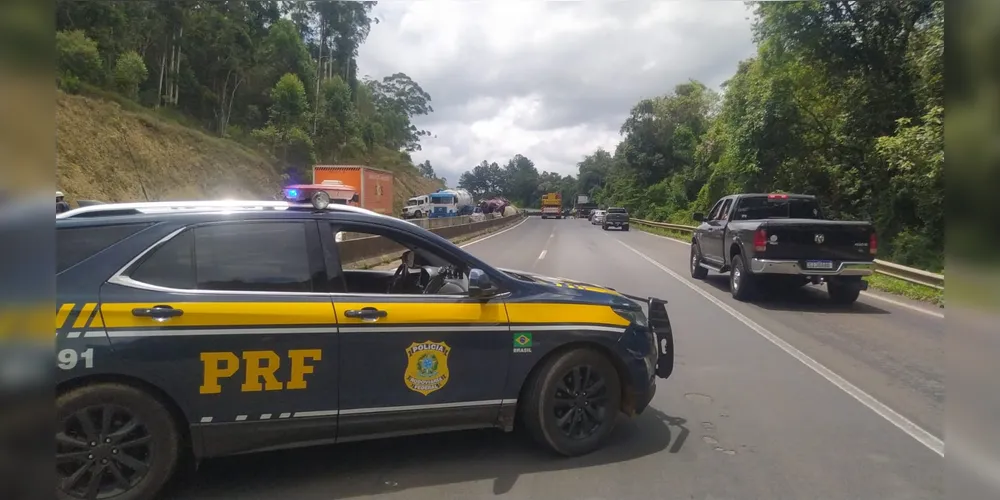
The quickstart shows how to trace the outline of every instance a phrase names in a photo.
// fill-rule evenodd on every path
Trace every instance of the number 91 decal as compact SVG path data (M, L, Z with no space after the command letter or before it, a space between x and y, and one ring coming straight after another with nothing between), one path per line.
M58 367L64 370L71 370L78 367L82 363L83 367L88 369L94 366L93 362L94 352L93 348L89 348L83 351L79 351L72 349L63 349L59 351L57 355Z

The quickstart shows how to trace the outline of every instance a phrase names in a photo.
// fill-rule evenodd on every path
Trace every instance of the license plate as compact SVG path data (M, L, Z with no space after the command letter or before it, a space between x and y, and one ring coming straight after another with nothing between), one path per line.
M806 261L806 269L833 269L833 261Z

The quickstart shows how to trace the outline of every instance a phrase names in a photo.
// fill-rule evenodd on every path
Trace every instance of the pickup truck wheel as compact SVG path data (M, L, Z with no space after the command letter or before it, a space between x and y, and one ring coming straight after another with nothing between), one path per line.
M568 351L549 360L537 373L529 383L522 415L529 432L538 443L563 456L580 456L598 449L612 432L621 406L621 386L617 370L606 356L592 349L581 348Z
M59 500L84 499L144 500L155 497L171 476L177 464L180 445L178 431L169 411L155 399L130 385L103 383L70 390L56 399L56 496Z
M602 229L605 231L609 230L608 229L608 226L606 225L602 225Z
M700 266L701 258L700 246L697 244L691 244L690 269L690 273L692 278L701 280L707 277L708 270Z
M627 225L623 225L622 227L624 231L629 231L629 225L625 224Z
M738 300L743 301L749 300L752 296L755 290L756 281L754 275L746 268L741 254L733 257L730 273L730 290L733 297Z
M861 289L854 283L843 283L836 281L829 281L827 285L828 294L834 303L842 305L848 305L853 304L859 297Z

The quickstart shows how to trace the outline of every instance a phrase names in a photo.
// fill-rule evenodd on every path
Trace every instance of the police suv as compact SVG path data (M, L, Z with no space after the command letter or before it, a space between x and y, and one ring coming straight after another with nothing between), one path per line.
M541 445L570 457L596 450L612 430L617 413L641 414L655 393L655 379L671 376L674 343L664 301L626 295L593 285L494 268L441 237L416 225L356 207L329 204L329 197L313 196L310 203L239 201L106 204L79 208L57 215L56 394L58 499L152 499L170 478L182 454L202 458L287 447L460 429L525 426ZM366 263L376 252L403 252L396 271L371 270Z

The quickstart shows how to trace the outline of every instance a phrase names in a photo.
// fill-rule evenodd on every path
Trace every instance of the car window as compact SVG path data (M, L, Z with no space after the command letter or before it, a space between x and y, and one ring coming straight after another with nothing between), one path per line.
M313 292L313 282L310 271L306 235L306 223L298 221L277 221L204 226L195 229L195 239L196 275L199 289L222 290L304 292Z
M725 200L719 200L713 207L710 211L708 217L707 215L706 220L715 220Z
M821 219L822 215L818 204L815 199L805 198L771 198L763 196L747 197L741 199L736 209L736 218L743 220L753 220L781 218Z
M290 292L313 292L313 279L310 272L305 223L298 221L270 221L265 222L218 224L203 226L182 232L151 253L129 276L136 281L165 287L185 289L239 291Z
M159 286L178 289L196 289L196 284L194 262L193 230L180 233L149 253L144 259L129 275L131 279L144 283Z
M626 210L623 208L610 208L608 211L608 213L626 213Z
M149 226L148 222L116 225L59 228L56 232L56 272L60 273L128 237Z
M732 205L732 199L727 199L723 204L714 220L724 220L728 219L729 211Z
M331 231L342 233L342 240L335 243L347 293L383 293L424 294L422 286L428 284L428 278L436 275L446 268L456 270L463 275L458 280L467 279L468 271L461 262L455 262L415 240L387 230L357 225L331 224ZM412 275L411 284L417 286L398 286L390 291L390 282L394 271L402 264L401 257L407 250L414 254L414 267L409 269ZM463 291L467 291L467 281L463 281ZM455 293L459 290L454 289L440 293ZM441 280L436 280L434 286L442 286ZM428 273L422 274L421 267Z

